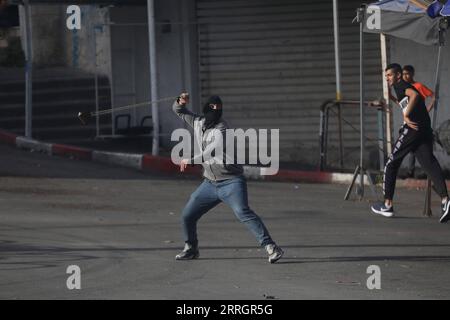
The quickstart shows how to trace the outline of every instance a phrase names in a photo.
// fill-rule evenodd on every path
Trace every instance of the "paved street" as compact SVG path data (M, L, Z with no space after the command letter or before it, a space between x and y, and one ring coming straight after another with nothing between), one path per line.
M433 195L434 218L421 218L425 191L401 189L397 194L397 218L389 219L371 215L368 201L342 201L347 186L333 185L254 182L249 183L250 206L263 218L274 238L285 250L285 257L273 266L267 262L265 253L227 207L220 205L200 221L199 230L201 258L195 261L179 262L173 259L182 247L180 213L190 194L199 185L199 180L150 175L133 170L21 151L0 144L0 299L264 299L268 296L278 299L449 299L450 292L450 224L438 224L439 199ZM75 264L81 268L81 290L68 290L66 268ZM366 272L369 265L378 265L381 271L381 290L369 290L365 284L369 276Z

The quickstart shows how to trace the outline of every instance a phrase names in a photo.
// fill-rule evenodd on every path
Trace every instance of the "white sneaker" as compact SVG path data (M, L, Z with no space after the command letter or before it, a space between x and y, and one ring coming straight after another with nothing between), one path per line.
M383 203L377 203L373 205L372 205L371 209L374 213L387 217L393 217L394 215L394 211L393 206L389 207L388 207Z
M193 246L187 243L185 243L185 245L184 249L180 254L176 255L175 259L178 260L191 260L199 258L199 251L197 246Z
M275 244L269 244L265 246L265 248L269 256L268 262L269 261L270 263L274 263L276 262L282 257L284 253L282 249Z
M443 204L442 205L442 210L441 214L440 223L445 223L449 220L450 216L450 200L448 200Z

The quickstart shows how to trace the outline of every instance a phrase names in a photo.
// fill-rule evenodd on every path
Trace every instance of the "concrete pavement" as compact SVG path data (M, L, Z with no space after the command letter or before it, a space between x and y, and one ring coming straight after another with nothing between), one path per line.
M450 225L438 224L438 198L433 196L434 218L421 218L424 196L423 190L398 189L396 208L397 218L389 219L371 215L368 201L342 201L346 187L341 185L249 182L250 206L263 218L275 240L285 249L285 257L276 265L268 264L264 251L258 248L250 233L238 222L227 207L220 205L200 221L199 230L201 257L198 261L178 262L173 258L182 246L180 213L190 194L199 183L198 179L152 175L131 169L84 161L78 161L23 151L0 144L0 299L11 299L264 299L267 295L280 299L448 299L450 292L450 235ZM77 264L81 269L81 290L68 290L66 268ZM370 275L366 272L369 265L378 265L381 271L381 290L369 290L365 284Z

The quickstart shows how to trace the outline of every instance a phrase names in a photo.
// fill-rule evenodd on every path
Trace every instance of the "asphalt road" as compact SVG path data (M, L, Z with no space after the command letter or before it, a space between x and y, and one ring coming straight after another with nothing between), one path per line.
M151 175L128 169L31 153L0 144L0 299L230 299L264 299L268 297L278 299L448 299L450 292L450 224L438 224L438 213L431 219L421 217L424 195L423 191L402 189L397 192L397 218L388 219L370 214L368 201L342 201L347 186L257 182L249 182L250 205L264 220L274 238L285 250L285 257L276 264L269 264L264 251L258 248L255 240L226 206L220 205L201 220L199 226L201 258L195 261L180 262L173 259L182 247L180 213L190 194L201 181ZM66 283L68 278L67 267L75 264L81 269L81 290L68 290ZM380 267L381 289L369 290L366 284L370 275L366 271L371 264ZM439 200L433 196L433 209L438 212Z

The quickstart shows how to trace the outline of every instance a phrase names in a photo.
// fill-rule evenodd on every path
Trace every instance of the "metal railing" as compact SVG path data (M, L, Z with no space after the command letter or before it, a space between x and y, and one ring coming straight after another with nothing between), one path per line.
M343 124L345 124L352 128L356 133L361 131L353 125L342 116L342 106L359 106L360 101L346 100L334 100L330 99L325 101L320 108L320 122L319 137L320 151L319 170L324 171L327 166L328 146L330 112L337 115L338 137L339 161L339 166L341 170L344 169L344 153L343 130ZM365 106L377 109L378 127L378 139L375 140L365 136L365 140L377 143L379 151L380 169L384 168L384 163L386 154L385 147L386 143L385 139L384 120L384 113L386 110L386 106L384 102L375 100L376 101L365 101Z

